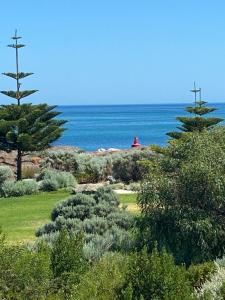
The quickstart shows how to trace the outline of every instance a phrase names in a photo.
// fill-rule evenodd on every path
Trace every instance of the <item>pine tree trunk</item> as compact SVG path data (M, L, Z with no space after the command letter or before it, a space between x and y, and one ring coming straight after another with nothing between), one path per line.
M22 179L22 151L19 149L18 148L17 155L17 181Z

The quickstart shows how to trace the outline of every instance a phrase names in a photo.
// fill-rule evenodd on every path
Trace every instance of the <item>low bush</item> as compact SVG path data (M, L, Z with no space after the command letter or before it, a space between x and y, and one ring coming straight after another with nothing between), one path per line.
M61 188L71 188L75 187L76 183L76 181L73 175L69 172L61 172L54 170L47 169L40 175L39 180L42 179L42 181L40 185L40 189L44 191L53 191L57 190Z
M58 232L65 228L73 232L83 231L86 244L85 249L86 258L93 261L99 259L105 252L110 251L126 249L127 250L132 247L133 240L131 236L130 231L134 224L134 218L131 214L119 208L118 196L108 187L104 187L89 195L78 193L56 205L51 214L52 221L37 230L36 235L43 238L48 242L52 242L57 235Z
M141 189L140 183L138 182L133 182L129 184L126 189L129 190L136 192L139 192Z
M4 197L16 197L25 195L29 195L38 193L38 189L39 190L37 182L34 180L30 179L28 180L17 181L9 180L4 182L1 187L1 196Z
M40 189L44 191L57 191L60 187L58 183L55 179L47 179L43 180L40 184Z
M75 176L79 183L95 183L100 181L107 180L107 178L113 178L113 183L115 180L127 182L140 180L146 171L141 162L143 162L153 157L153 153L150 149L146 148L147 149L132 149L128 151L124 151L117 153L109 153L102 155L95 155L87 153L63 152L62 151L45 153L46 157L43 159L41 164L43 168L51 168L56 169L62 171L68 171L72 172Z
M0 186L7 180L13 179L14 175L12 168L11 168L7 166L0 166Z

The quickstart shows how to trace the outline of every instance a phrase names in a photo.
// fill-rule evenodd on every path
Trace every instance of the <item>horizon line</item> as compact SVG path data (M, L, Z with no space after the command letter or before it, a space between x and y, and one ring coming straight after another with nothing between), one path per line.
M137 106L154 105L190 105L192 102L194 105L194 101L190 102L181 102L183 103L178 102L174 102L150 103L144 103L136 104L132 103L116 104L117 103L111 104L61 104L56 104L54 105L61 106ZM221 102L207 102L207 104L225 104L225 101Z

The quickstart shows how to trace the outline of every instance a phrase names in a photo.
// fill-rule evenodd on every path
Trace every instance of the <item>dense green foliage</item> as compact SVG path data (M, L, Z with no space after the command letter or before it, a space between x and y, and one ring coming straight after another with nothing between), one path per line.
M167 148L161 149L161 154L152 166L152 170L147 180L143 183L141 192L139 196L139 204L143 213L143 216L140 222L140 232L142 243L146 243L151 249L153 241L157 240L160 248L163 246L174 254L177 262L184 262L188 264L192 262L198 263L203 261L212 260L223 255L225 248L225 154L225 129L222 127L209 131L205 131L200 134L196 132L173 142Z
M125 283L125 275L128 268L129 256L118 253L107 253L97 262L82 276L76 292L73 299L86 300L112 300L119 299L119 295L118 293L122 288Z
M85 183L96 182L106 180L108 176L112 176L118 181L122 181L127 182L140 180L143 176L143 172L144 168L140 162L147 160L152 158L153 153L150 149L146 148L147 149L132 149L128 151L124 151L119 153L110 153L102 155L97 156L86 153L79 153L76 151L56 151L44 152L44 158L42 162L42 167L47 168L51 168L64 171L68 171L72 172L80 183Z
M73 289L79 282L81 276L84 272L86 268L86 264L83 257L83 247L82 236L78 235L78 236L69 235L66 231L62 231L52 246L52 248L43 243L39 243L36 247L29 249L28 247L19 245L13 246L6 244L3 234L0 237L0 299L68 299Z
M165 250L158 252L156 248L149 255L144 249L140 253L136 252L130 254L112 253L107 253L100 260L90 264L84 258L82 233L75 235L63 229L50 247L46 244L39 241L35 246L29 247L22 245L11 245L6 243L3 234L0 235L0 299L56 299L97 300L124 300L128 299L132 300L141 299L216 299L218 298L202 298L202 295L206 295L211 282L215 282L215 278L221 278L216 284L215 289L212 289L213 295L222 293L223 284L221 280L225 277L221 272L224 267L212 264L214 263L195 266L191 266L188 270L183 266L176 266L172 257ZM194 292L194 286L198 286L198 293Z
M127 250L131 248L133 240L130 230L134 224L134 217L129 213L119 208L119 202L117 196L109 187L99 189L94 193L90 195L79 193L59 203L53 210L51 216L52 220L37 231L37 236L43 236L44 239L51 242L57 235L61 229L66 228L73 232L83 231L86 244L84 248L85 254L88 259L92 261L100 258L105 251L116 250Z
M185 299L195 299L192 297L193 289L187 276L187 272L185 268L181 266L176 266L172 256L163 251L160 253L154 248L152 254L149 255L145 250L140 253L135 253L130 257L128 270L125 276L125 283L121 291L122 299L131 299L129 300L138 299L178 299L176 300Z
M63 120L58 120L54 118L60 114L54 110L56 106L50 106L46 104L40 104L36 105L28 104L23 104L19 106L12 104L10 105L2 105L0 108L0 149L6 151L17 150L19 146L22 152L31 151L42 150L49 146L52 142L59 138L64 130L61 126L66 122Z

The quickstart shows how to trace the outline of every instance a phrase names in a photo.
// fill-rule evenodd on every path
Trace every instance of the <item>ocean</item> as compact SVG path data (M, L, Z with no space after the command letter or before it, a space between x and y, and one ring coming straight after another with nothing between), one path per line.
M115 105L71 106L59 106L56 110L63 112L59 117L68 121L65 125L66 130L63 135L54 145L67 145L76 146L88 151L93 151L102 148L113 148L126 149L130 147L133 142L134 137L137 136L141 144L146 146L152 144L165 145L168 140L167 132L175 130L179 123L176 119L177 116L184 116L190 114L185 112L185 108L188 104L151 104L147 105ZM214 102L210 105L219 109L209 115L225 118L225 103L215 104Z

